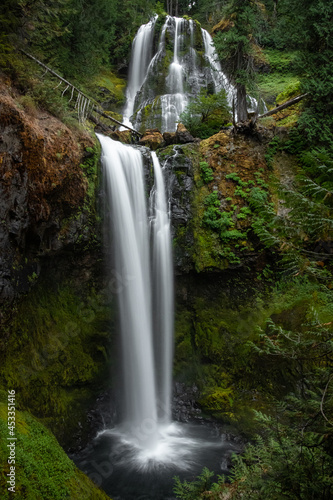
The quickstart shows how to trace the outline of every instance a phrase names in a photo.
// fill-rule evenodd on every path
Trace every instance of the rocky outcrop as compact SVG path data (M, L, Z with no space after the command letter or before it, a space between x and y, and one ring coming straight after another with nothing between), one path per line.
M162 135L160 131L157 129L147 129L143 137L139 140L139 145L144 145L149 147L153 150L155 150L160 147L164 144L164 140Z
M80 165L93 155L92 150L88 153L85 148L95 146L89 136L82 133L74 133L60 121L46 112L34 109L26 110L20 104L19 97L0 81L0 302L13 300L16 295L27 290L40 271L40 258L72 247L79 238L85 242L90 237L83 229L89 216L79 211L85 201L88 189L88 181Z
M177 128L175 135L175 139L176 143L183 144L191 142L194 142L194 138L182 123L178 123Z
M264 197L268 191L268 172L265 158L266 144L270 138L265 136L262 130L258 134L248 135L239 133L235 135L229 129L200 142L173 145L160 149L158 154L168 174L171 197L172 226L174 242L174 259L177 273L186 273L194 270L209 272L251 265L260 267L259 243L251 228L254 215L250 207L250 198L255 193L262 192ZM179 125L175 136L182 134L186 142L190 139L184 126Z

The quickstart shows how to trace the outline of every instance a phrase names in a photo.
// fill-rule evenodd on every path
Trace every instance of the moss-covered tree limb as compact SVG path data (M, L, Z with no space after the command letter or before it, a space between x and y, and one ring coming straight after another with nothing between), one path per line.
M258 118L262 118L265 117L270 116L280 111L297 103L308 95L309 94L305 93L290 100L263 114L258 116Z

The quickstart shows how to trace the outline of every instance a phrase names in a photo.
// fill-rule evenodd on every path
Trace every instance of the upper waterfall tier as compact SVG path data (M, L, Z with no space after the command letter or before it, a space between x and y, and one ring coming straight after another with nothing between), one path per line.
M175 131L180 115L184 110L188 102L199 93L201 88L206 88L212 93L224 88L227 92L231 103L232 97L232 89L226 76L222 72L221 67L212 44L212 40L209 34L201 28L198 22L188 19L167 16L166 18L155 18L145 25L141 26L133 42L126 106L124 112L124 123L131 124L138 129L152 128L157 127L162 131Z

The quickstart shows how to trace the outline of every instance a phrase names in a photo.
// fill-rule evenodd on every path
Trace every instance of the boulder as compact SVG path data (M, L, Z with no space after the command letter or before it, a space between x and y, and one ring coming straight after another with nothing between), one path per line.
M176 133L174 132L165 132L164 131L163 136L165 143L166 146L177 143L176 142Z
M155 150L160 147L164 146L164 141L163 137L161 133L158 129L147 129L143 137L139 140L139 145L144 145L149 147L153 150Z
M182 123L179 123L177 127L177 132L176 130L175 137L176 143L181 144L189 143L190 142L194 142L194 138Z

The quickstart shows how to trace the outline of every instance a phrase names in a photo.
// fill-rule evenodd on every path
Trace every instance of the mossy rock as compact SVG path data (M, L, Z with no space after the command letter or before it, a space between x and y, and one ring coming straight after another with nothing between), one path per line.
M276 101L276 105L280 105L293 98L301 94L301 89L300 87L301 85L299 81L295 81L291 83L277 96Z
M41 419L55 434L62 443L69 443L77 429L77 421L85 421L85 413L94 400L109 371L109 358L111 318L111 306L102 295L91 289L86 296L80 296L69 284L56 287L52 284L40 284L21 302L9 327L10 331L6 343L1 346L1 377L3 389L15 388L17 392L17 400L18 408L29 411Z
M293 379L288 366L288 360L283 363L271 357L258 354L252 343L261 346L261 334L266 331L272 321L287 331L300 334L312 324L326 324L330 329L333 310L333 291L324 286L303 278L277 283L275 277L270 281L265 281L266 271L251 274L250 269L248 274L229 274L212 273L205 279L183 277L179 279L175 327L175 375L177 379L189 385L195 384L199 389L200 395L198 401L203 411L227 422L236 424L244 431L254 431L252 409L269 411L271 398L282 396L285 391L292 390Z
M87 88L98 97L98 100L106 104L102 107L109 111L114 111L119 110L125 102L125 98L126 80L117 76L114 72L105 69L91 80L87 83Z
M43 499L58 500L109 500L108 496L102 491L85 475L78 469L65 453L51 432L29 413L16 411L15 416L16 425L15 430L15 464L8 464L9 450L7 444L12 442L8 440L7 413L7 394L3 391L1 395L0 412L0 433L1 437L0 454L0 486L2 494L2 500L17 498L21 500L39 500ZM15 467L15 493L9 491L8 475L11 467Z

